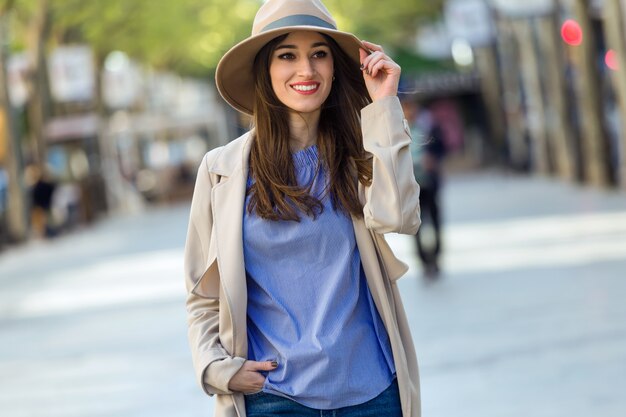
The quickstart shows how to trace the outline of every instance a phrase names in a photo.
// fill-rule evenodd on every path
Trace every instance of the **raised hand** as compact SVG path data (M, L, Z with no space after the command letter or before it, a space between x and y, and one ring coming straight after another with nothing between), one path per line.
M400 66L396 63L386 54L381 46L365 41L361 41L371 52L369 55L364 49L360 49L361 70L363 71L363 75L368 92L373 101L375 101L383 97L397 95L401 71Z

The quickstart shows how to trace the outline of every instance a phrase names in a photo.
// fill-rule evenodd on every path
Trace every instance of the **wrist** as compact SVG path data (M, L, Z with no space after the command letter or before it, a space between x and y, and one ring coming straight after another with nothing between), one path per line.
M389 98L390 97L397 97L397 91L394 93L393 91L392 93L376 95L375 97L372 97L372 101L378 101Z

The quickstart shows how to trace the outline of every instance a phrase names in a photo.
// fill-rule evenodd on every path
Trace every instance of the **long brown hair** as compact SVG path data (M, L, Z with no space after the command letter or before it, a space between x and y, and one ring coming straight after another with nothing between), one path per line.
M248 210L267 220L300 220L299 211L315 218L324 208L320 200L310 195L310 187L298 186L290 146L289 109L280 102L273 90L269 74L270 61L275 47L289 35L283 35L266 44L257 54L254 65L255 83L255 100L253 112L254 138L250 158L250 171L255 182L248 191L250 195ZM332 38L325 35L334 61L335 77L329 96L322 106L318 128L318 148L321 165L327 169L329 184L328 189L333 207L357 217L363 217L363 207L358 198L358 182L368 186L373 178L371 161L363 147L360 120L360 110L371 102L360 71L357 66Z

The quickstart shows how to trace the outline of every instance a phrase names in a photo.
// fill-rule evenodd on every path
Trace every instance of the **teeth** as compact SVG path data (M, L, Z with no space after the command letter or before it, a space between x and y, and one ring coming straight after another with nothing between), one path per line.
M295 90L302 91L311 91L317 89L318 86L316 85L294 85L292 86Z

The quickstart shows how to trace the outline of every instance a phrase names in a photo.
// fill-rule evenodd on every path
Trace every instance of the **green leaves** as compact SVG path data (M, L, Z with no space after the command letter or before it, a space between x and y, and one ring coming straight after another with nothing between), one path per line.
M138 60L158 68L170 68L186 74L205 76L214 69L220 57L233 45L249 35L254 16L263 0L49 0L52 23L50 44L86 42L94 48L97 57L101 60L111 51L121 50ZM442 1L412 0L326 0L326 4L337 19L340 29L353 32L358 36L373 42L393 46L411 45L416 22L422 17L437 13ZM16 23L14 33L14 44L25 45L26 29L44 0L16 0L14 6Z
M325 3L333 14L341 30L353 32L360 38L379 44L398 47L414 43L413 38L418 21L426 17L430 17L438 13L442 6L443 0L388 0L384 1L360 0L326 0Z

